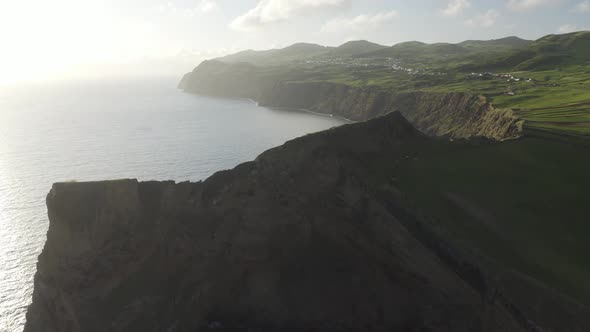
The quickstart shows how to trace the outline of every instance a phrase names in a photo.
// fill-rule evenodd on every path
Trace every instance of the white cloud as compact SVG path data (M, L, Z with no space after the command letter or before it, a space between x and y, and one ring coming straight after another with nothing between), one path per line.
M183 6L179 6L174 3L169 1L165 4L161 4L157 6L151 8L151 10L159 13L168 15L172 16L185 17L191 18L198 15L203 13L207 13L217 9L218 5L216 0L202 0L195 6L187 7Z
M230 24L231 28L237 30L253 30L267 24L288 20L293 17L317 10L340 8L348 4L350 0L260 0L256 6L244 14L234 19Z
M464 23L468 26L486 27L491 27L495 25L496 21L500 16L500 14L497 10L491 9L490 10L471 19L466 20Z
M513 10L527 10L535 8L541 6L551 5L555 5L559 4L563 2L563 0L508 0L507 7Z
M205 13L212 11L216 9L217 9L217 3L213 0L203 0L199 3L198 8L199 10Z
M390 11L388 12L383 12L372 15L368 15L364 14L349 18L337 18L326 22L322 28L322 31L329 32L351 32L355 33L361 31L365 31L377 28L380 25L399 17L398 11Z
M585 13L590 12L590 1L585 1L578 3L574 8L575 11L581 13Z
M471 6L471 4L469 0L451 0L445 9L441 10L442 15L451 17L459 14L463 12L463 11Z

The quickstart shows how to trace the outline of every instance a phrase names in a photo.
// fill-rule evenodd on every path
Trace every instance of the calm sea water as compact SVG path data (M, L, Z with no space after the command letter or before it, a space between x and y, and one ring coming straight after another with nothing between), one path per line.
M0 87L0 332L21 331L25 321L26 308L31 299L37 257L43 247L48 224L45 203L45 197L53 182L74 180L79 181L125 178L137 178L141 180L201 180L219 170L233 167L242 162L250 160L265 150L298 136L343 124L344 120L296 111L275 110L258 107L251 101L209 98L183 93L176 89L177 78L159 78L161 79L91 82L13 87Z

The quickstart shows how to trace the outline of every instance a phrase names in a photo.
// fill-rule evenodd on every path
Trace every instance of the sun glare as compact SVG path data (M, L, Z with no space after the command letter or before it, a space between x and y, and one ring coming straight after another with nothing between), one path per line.
M115 10L98 1L76 1L72 0L40 1L23 0L0 2L0 39L2 43L2 50L0 56L0 83L7 83L23 81L38 81L59 79L72 76L85 76L80 67L138 56L147 50L146 24L122 19Z

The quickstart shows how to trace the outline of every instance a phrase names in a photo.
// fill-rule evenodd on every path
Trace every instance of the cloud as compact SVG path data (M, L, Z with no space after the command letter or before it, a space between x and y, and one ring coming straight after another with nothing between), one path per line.
M351 0L260 0L256 6L244 14L234 19L230 24L230 28L243 31L254 30L268 24L289 20L293 17L301 15L318 10L335 9L346 6Z
M191 18L200 14L207 13L212 11L218 8L217 0L201 0L198 4L190 6L180 6L174 3L169 1L165 4L161 4L157 6L150 8L150 10L159 14L159 15L164 14L172 16L183 17Z
M216 1L212 0L202 0L197 7L199 10L205 13L215 10L218 6Z
M500 13L497 10L491 9L490 10L471 19L466 20L464 23L468 26L481 27L485 27L485 28L494 26L496 22L496 20L500 17Z
M455 16L463 12L463 11L471 6L471 2L468 0L451 0L445 9L441 10L442 15L450 17Z
M590 1L585 1L578 3L574 8L575 11L579 13L585 13L590 12Z
M375 29L380 25L399 17L399 13L394 10L387 12L383 12L372 15L364 14L349 18L337 18L326 22L322 28L322 31L327 32L354 32L365 31Z
M563 2L562 0L508 0L507 5L509 9L518 11L527 10L542 6L559 4Z

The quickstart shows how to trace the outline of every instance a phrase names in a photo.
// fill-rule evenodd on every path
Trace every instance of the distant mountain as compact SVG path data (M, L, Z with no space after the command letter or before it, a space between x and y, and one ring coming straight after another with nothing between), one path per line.
M550 35L540 38L530 45L530 49L535 53L532 58L518 65L516 69L530 69L553 68L564 65L571 65L590 64L590 31L582 31L572 33L557 35Z
M328 56L352 56L364 54L382 50L389 47L374 43L364 40L358 40L356 41L350 41L343 44L331 50L328 54Z
M374 55L379 56L388 56L396 58L415 60L422 60L430 58L432 59L454 57L467 56L474 53L495 52L505 52L525 48L533 42L515 37L507 37L502 39L490 40L469 40L457 44L445 43L440 43L428 44L416 41L400 43L393 46L387 49L375 52Z
M264 58L270 57L276 50L271 50L258 51L254 50L247 50L241 51L237 53L217 58L216 60L228 63L234 63L243 62L254 63L259 61Z
M297 43L282 49L278 50L276 54L277 55L285 57L309 57L324 54L333 48L315 44L305 43Z
M416 41L413 41L396 44L391 47L367 54L367 56L378 57L388 57L395 58L412 62L415 61L424 61L428 59L444 58L469 53L469 50L456 44L442 43L428 44Z
M285 48L262 51L248 50L216 59L228 63L235 63L244 62L262 66L269 65L278 65L298 61L349 57L362 58L394 58L407 63L416 64L441 65L462 70L513 70L552 69L562 65L577 64L588 64L590 60L590 31L582 31L566 34L545 36L535 41L526 40L514 36L491 40L468 40L457 44L445 43L428 44L416 41L404 42L389 47L377 44L364 40L350 41L338 47L328 47L315 44L303 43L294 44Z
M269 64L278 64L295 60L300 60L328 53L332 48L315 44L305 43L297 43L281 49L264 50L262 51L248 50L218 58L216 60L228 63L246 62L258 65Z
M523 39L513 36L509 37L492 40L467 40L456 45L475 51L505 51L507 50L524 48L530 45L533 41Z
M500 56L496 55L492 57L483 58L464 67L469 68L495 70L528 70L553 69L567 65L585 65L590 64L590 31L582 31L572 33L556 35L548 35L532 42L526 47L522 49L509 52Z
M559 51L565 48L570 50L587 52L590 48L590 31L580 31L564 34L553 34L545 36L535 41L532 45L533 48L546 51Z
M590 31L579 31L579 32L557 35L548 35L537 40L531 44L531 49L532 49L539 53L558 55L564 55L579 60L590 60Z

